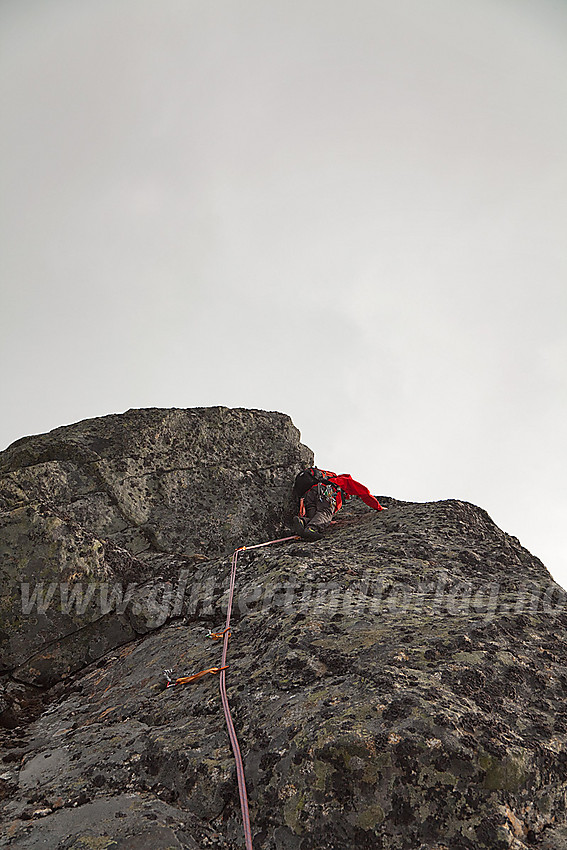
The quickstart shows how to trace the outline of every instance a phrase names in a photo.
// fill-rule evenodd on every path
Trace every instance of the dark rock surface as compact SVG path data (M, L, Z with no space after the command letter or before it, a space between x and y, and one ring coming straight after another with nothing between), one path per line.
M155 625L146 610L149 588L139 589L144 580L164 579L213 555L233 549L244 537L270 538L282 530L289 509L289 479L303 464L312 462L313 454L299 442L299 433L287 415L260 411L199 408L191 410L134 410L57 429L46 434L19 440L0 455L0 566L3 590L0 599L0 671L17 669L18 680L40 685L51 684L143 632ZM131 604L125 614L101 617L100 593L90 599L97 583L107 586L110 600L113 588L134 585L139 611ZM54 598L59 604L32 605L35 591L46 604ZM76 596L61 598L60 584L64 593L69 582Z
M456 500L416 505L381 497L389 511L378 514L352 499L320 542L296 541L240 554L227 679L229 697L245 763L255 849L359 848L391 850L560 850L566 848L567 730L567 616L564 595L539 560L496 526L481 508ZM219 665L222 646L207 634L224 626L231 548L280 536L290 515L287 494L297 468L312 458L289 419L280 414L216 409L186 411L138 411L81 424L18 442L0 456L1 548L3 572L2 633L0 813L3 823L0 847L34 848L239 848L244 846L235 771L215 676L162 692L157 686L165 667L180 674ZM20 580L47 588L57 575L56 600L40 615L35 604L23 615ZM61 603L60 584L95 588L82 613ZM103 611L100 593L114 592L114 609Z

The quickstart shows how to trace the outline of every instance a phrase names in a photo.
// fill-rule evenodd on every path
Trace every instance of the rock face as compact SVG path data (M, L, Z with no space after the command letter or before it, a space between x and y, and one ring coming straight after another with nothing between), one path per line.
M145 619L131 612L101 617L101 600L88 597L98 581L112 591L127 583L178 574L181 567L234 548L243 538L271 538L281 530L289 509L289 479L304 463L312 464L313 454L299 442L299 433L287 415L257 411L211 408L188 410L135 410L119 415L89 420L42 435L17 441L0 455L0 565L3 586L0 634L0 671L17 668L18 680L47 685L135 637ZM34 591L44 602L56 595L59 605L32 604ZM62 599L60 587L70 588L75 597ZM139 605L145 604L136 590Z
M258 850L310 850L314 848L382 848L386 850L560 850L567 847L567 705L567 618L565 596L541 564L476 506L455 500L417 505L379 496L389 510L377 514L353 498L320 542L294 541L240 553L226 683L246 770L254 846ZM215 676L163 691L156 687L166 667L180 675L220 664L221 647L207 633L224 627L231 549L288 534L289 490L297 469L313 461L288 417L269 412L215 409L145 410L94 420L20 441L0 455L0 550L3 575L2 632L0 814L4 825L0 847L27 848L242 848L244 843L234 764Z

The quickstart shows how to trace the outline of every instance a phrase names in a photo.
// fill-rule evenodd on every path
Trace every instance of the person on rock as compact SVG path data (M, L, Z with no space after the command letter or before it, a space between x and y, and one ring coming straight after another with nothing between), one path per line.
M306 540L317 540L321 538L322 533L342 506L343 502L353 495L359 496L368 506L378 511L386 510L364 485L356 481L348 474L337 475L333 472L311 467L300 472L296 477L293 488L293 495L298 502L298 515L294 516L292 523L292 530Z

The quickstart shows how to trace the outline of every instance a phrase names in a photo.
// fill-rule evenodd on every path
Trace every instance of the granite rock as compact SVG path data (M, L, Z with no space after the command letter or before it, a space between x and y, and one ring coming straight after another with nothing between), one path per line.
M539 560L496 526L483 509L458 500L416 504L379 496L388 511L378 513L351 499L320 542L295 540L239 554L226 683L246 770L255 849L374 848L393 850L562 850L566 847L567 733L567 613L564 594ZM235 848L244 847L236 777L215 674L185 686L161 689L163 669L172 668L180 675L219 665L222 647L209 634L222 629L225 618L231 547L279 537L289 514L286 496L298 464L310 457L287 418L274 414L197 413L250 423L260 418L259 441L273 439L277 421L294 437L269 490L270 510L227 532L225 550L172 543L183 536L177 506L168 518L167 499L149 508L164 523L163 538L156 533L143 551L106 532L96 512L73 513L73 487L58 501L45 498L60 485L39 468L34 491L29 483L35 465L71 462L46 458L41 441L3 459L5 508L9 522L41 529L34 546L45 547L58 528L72 555L62 560L60 547L52 546L54 571L74 560L102 586L105 570L126 587L139 570L139 579L127 604L100 617L87 605L84 630L99 628L99 641L119 623L124 632L95 657L78 651L54 683L22 672L23 664L7 661L3 677L4 723L0 785L1 847L26 848ZM124 445L99 444L108 468L117 469ZM243 446L222 461L223 469L245 468ZM95 543L117 547L125 560L111 565ZM89 500L86 472L74 473L78 497ZM129 516L143 517L147 507L129 504ZM63 646L51 641L53 660L63 654ZM16 558L18 535L6 534ZM122 434L119 416L107 433ZM173 410L171 421L186 420ZM162 469L171 468L163 451ZM275 417L264 431L265 417Z
M235 547L244 535L273 536L281 530L290 511L288 479L306 463L312 463L312 453L299 442L299 433L286 415L256 411L207 408L188 410L132 410L124 414L89 420L16 442L0 455L0 672L12 670L20 681L50 685L138 635L163 624L153 615L155 577L179 572L179 564L193 564ZM125 616L112 610L123 600L122 585L132 600Z

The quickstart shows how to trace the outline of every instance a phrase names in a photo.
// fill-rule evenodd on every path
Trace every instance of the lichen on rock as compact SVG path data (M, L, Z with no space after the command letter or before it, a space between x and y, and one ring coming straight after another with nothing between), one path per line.
M419 504L379 497L389 510L379 514L352 499L322 540L309 544L299 540L240 553L227 674L229 697L244 759L255 848L270 850L355 847L388 850L526 850L534 846L555 850L566 847L567 719L567 649L565 596L540 561L495 525L483 509L458 500ZM165 667L191 673L218 664L221 649L207 634L223 627L231 549L285 535L290 513L289 493L295 473L314 458L287 416L259 411L202 408L191 410L146 410L93 420L20 441L0 455L0 553L2 557L0 718L4 724L0 804L4 828L1 846L19 848L54 847L241 848L243 840L235 770L215 677L163 691L157 687ZM57 600L38 611L38 583Z

